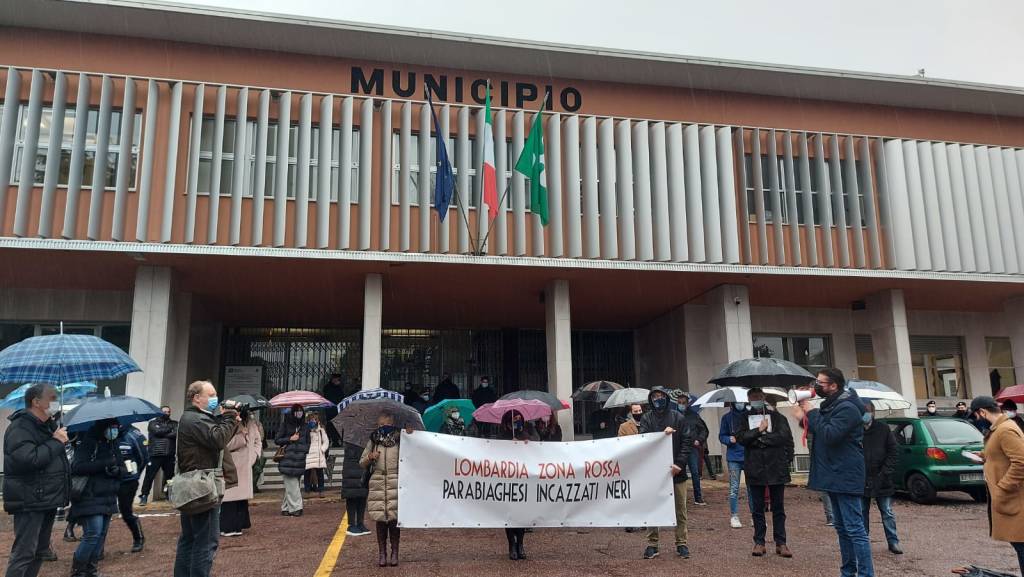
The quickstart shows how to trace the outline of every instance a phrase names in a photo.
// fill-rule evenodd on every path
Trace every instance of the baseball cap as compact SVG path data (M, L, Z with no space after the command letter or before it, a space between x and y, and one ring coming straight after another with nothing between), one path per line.
M971 414L981 409L989 410L998 408L998 404L993 397L984 395L976 397L971 401L970 408Z

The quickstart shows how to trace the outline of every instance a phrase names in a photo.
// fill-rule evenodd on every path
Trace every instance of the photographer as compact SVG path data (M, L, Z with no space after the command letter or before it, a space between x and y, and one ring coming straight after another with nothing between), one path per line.
M197 470L212 469L222 469L225 486L230 487L237 483L237 475L231 458L220 459L222 454L238 427L240 417L234 408L227 407L221 411L215 387L208 381L196 381L189 385L186 395L189 405L182 415L178 430L176 456L181 473ZM215 504L206 510L190 514L180 514L181 532L179 537L173 575L177 577L209 577L219 543L219 507Z

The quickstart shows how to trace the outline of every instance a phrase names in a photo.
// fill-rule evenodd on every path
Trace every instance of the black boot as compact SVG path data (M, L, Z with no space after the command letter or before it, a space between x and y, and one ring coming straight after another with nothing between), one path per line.
M74 531L74 524L69 522L66 527L64 532L63 539L66 542L75 542L79 540Z
M387 567L387 544L388 530L387 523L377 522L376 527L379 558L379 567Z
M85 561L81 561L76 558L73 558L72 563L72 572L71 577L89 577L89 563Z
M85 574L86 577L109 577L106 575L98 572L98 561L92 561L87 564L86 568L87 572Z
M506 528L505 530L508 543L509 553L509 559L514 561L519 559L518 550L514 530Z
M389 531L391 543L391 549L390 566L398 566L399 562L398 555L399 555L400 533L400 529L397 524L397 521L394 521L389 524Z
M144 549L145 538L142 530L141 521L138 517L134 517L133 521L129 522L129 527L133 537L133 544L130 552L134 553L140 552Z
M516 532L516 547L517 555L519 560L526 560L526 555L524 549L524 543L525 529L517 529Z

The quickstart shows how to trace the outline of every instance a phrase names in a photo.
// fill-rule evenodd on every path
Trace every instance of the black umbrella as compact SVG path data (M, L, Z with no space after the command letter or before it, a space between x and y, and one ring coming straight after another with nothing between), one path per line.
M269 403L267 399L261 395L241 394L230 398L228 400L236 402L241 405L245 405L251 410L259 410L269 408Z
M554 395L545 391L529 390L520 390L505 395L499 398L504 400L511 399L521 399L530 400L532 399L539 400L545 403L554 411L560 411L568 408L565 404Z
M731 363L709 382L719 386L762 387L768 386L787 387L805 385L814 380L814 376L802 367L791 362L774 358L751 358L737 361Z

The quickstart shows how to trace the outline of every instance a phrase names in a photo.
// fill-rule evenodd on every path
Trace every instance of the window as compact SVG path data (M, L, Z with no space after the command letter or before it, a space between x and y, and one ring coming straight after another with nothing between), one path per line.
M922 336L910 336L910 344L916 393L919 399L939 398L967 399L967 388L964 376L962 356L962 345L960 337Z
M99 109L88 109L85 119L86 133L82 183L82 189L91 189L96 157L96 145L98 137ZM74 106L65 109L60 154L58 185L66 186L69 182L72 147L76 123L79 118ZM105 189L115 188L120 150L121 110L114 109L111 114L104 183ZM52 108L44 107L41 114L38 146L34 163L34 185L42 185L44 180L53 114ZM25 144L24 140L28 129L28 106L20 105L18 124L16 129L15 144L10 184L19 184ZM131 150L132 157L129 180L129 189L134 191L137 171L139 144L142 128L141 113L135 113Z
M753 353L755 357L778 358L794 362L814 374L819 370L832 366L831 347L830 338L822 336L791 336L755 335L753 341Z
M199 193L209 194L212 188L212 171L215 122L213 117L203 118L200 142L199 167L197 189ZM230 196L234 179L233 168L237 153L235 139L236 119L225 119L219 192L221 196ZM268 127L264 192L265 198L273 198L276 192L277 138L279 126L276 122L269 122ZM252 175L255 169L256 147L256 120L247 120L246 125L246 156L248 164L244 173L243 196L250 198L254 195L255 180ZM318 198L319 142L319 126L312 126L311 133L309 198L312 202ZM295 198L296 185L295 168L297 164L298 125L290 125L287 185L287 198ZM340 169L340 129L332 129L331 174L331 201L337 201ZM352 180L350 202L358 203L359 154L359 130L354 128L352 134Z
M896 437L898 443L902 445L912 445L916 442L914 425L911 423L889 423L890 428Z
M1010 338L996 338L986 337L986 344L991 392L994 397L1002 388L1016 384L1016 380Z
M754 190L755 182L753 171L752 155L748 153L744 157L744 169L746 176L746 193L747 211L749 222L756 222L756 198ZM766 223L775 223L774 215L772 211L770 179L769 181L770 161L768 155L761 155L762 192ZM777 155L776 159L778 171L779 188L778 193L781 212L780 219L781 224L789 224L785 194L786 188L785 184L784 161L783 157Z
M857 378L864 380L878 381L878 376L877 369L872 340L870 335L855 335L855 345L857 361Z
M923 422L928 429L935 444L942 445L957 445L980 444L984 441L982 433L975 427L966 421L950 419L930 419Z

